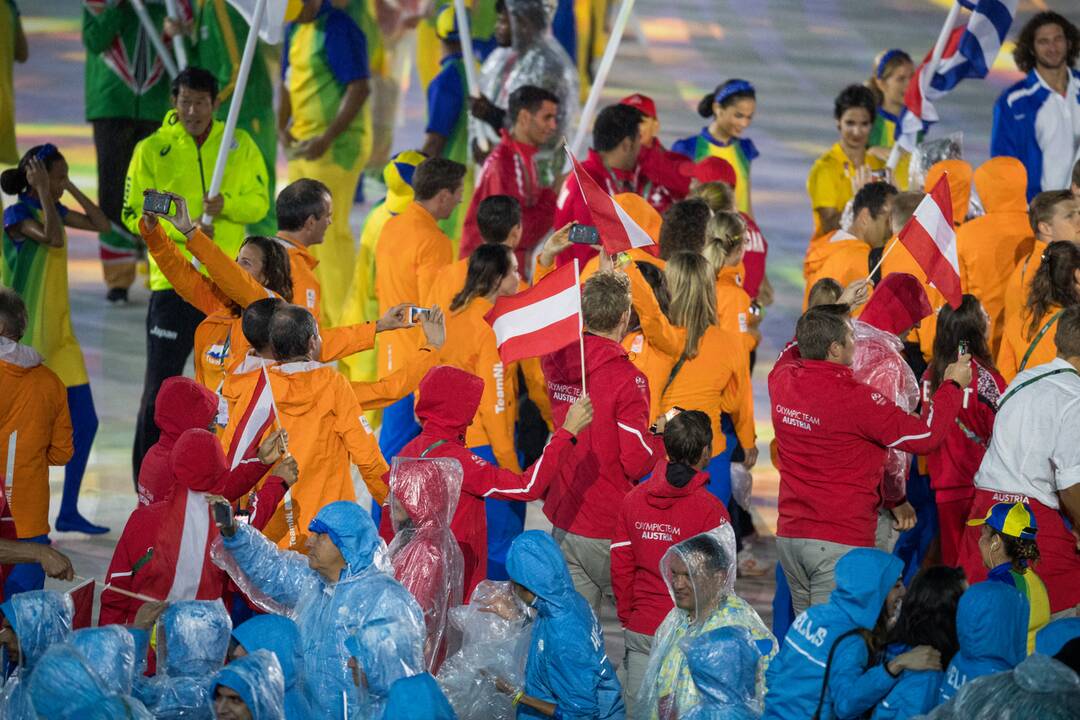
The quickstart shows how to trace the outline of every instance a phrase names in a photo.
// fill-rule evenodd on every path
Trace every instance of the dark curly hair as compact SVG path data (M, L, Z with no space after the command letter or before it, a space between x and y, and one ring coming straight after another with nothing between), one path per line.
M1034 43L1036 32L1044 26L1050 24L1055 24L1062 28L1067 42L1067 48L1066 64L1070 67L1074 66L1080 53L1080 30L1066 18L1058 13L1051 11L1045 11L1034 15L1022 28L1017 38L1013 55L1015 63L1020 70L1027 73L1036 67L1036 57Z
M293 296L293 286L289 259L287 252L280 243L271 238L260 236L249 236L242 245L253 245L259 248L263 255L263 264L262 273L265 279L264 286L269 290L277 294L287 302L292 302Z

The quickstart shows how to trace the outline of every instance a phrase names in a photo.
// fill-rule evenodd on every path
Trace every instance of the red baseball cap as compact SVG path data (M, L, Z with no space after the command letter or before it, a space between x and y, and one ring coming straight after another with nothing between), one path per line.
M656 107L654 101L649 97L639 93L635 93L622 99L619 104L626 105L636 108L645 115L656 120L657 116Z
M678 170L683 176L695 179L703 183L712 182L723 182L729 185L734 189L737 183L737 178L734 168L728 161L718 157L711 156L696 162L688 160L679 164Z

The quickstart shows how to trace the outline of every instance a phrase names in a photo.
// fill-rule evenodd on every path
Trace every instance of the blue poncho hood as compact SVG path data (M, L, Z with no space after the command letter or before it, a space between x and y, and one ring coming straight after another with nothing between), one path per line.
M159 626L164 635L164 653L159 640L158 655L158 672L171 677L205 678L221 668L227 654L232 626L229 616L220 601L206 601L190 600L171 603L159 620Z
M20 665L28 670L32 670L37 662L51 645L65 639L70 632L74 612L71 598L64 593L45 590L36 590L16 594L0 605L0 609L11 625L19 641Z
M134 638L124 627L115 625L92 628L85 628L75 631L68 640L85 657L94 659L94 670L109 692L127 695L131 693L136 664Z
M223 686L230 688L239 694L251 712L252 720L284 720L284 681L281 666L276 656L270 650L256 650L232 662L217 672L212 683L212 687Z
M507 571L512 580L525 587L537 596L534 606L541 613L549 612L552 607L567 607L576 593L566 562L557 544L550 534L537 530L521 533L513 542L507 555Z
M346 566L342 571L340 579L345 579L356 575L370 567L377 553L383 545L369 513L354 502L346 501L337 501L324 506L313 519L309 525L309 531L328 535L345 560Z
M857 627L874 628L889 593L903 572L903 563L898 557L870 548L856 548L844 555L837 563L835 569L836 586L830 596L829 603L851 619Z

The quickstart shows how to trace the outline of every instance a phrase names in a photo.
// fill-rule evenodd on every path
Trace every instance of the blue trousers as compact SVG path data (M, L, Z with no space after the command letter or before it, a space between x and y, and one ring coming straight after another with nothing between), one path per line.
M709 491L723 503L726 508L731 498L731 460L732 454L738 445L738 440L735 434L733 426L726 415L721 421L721 427L726 442L724 451L711 459L706 469L710 478L707 487Z
M915 508L917 520L915 527L900 534L892 553L905 563L903 579L908 585L920 568L928 552L930 544L938 534L939 528L937 509L934 493L930 485L929 476L920 474L918 470L917 459L913 458L907 482L907 501Z
M487 543L488 549L487 578L494 580L509 580L506 569L506 560L509 548L514 539L523 532L526 512L526 502L511 501L488 498L484 500L487 523ZM493 465L497 465L491 446L470 447L470 451Z
M90 451L98 428L98 421L89 384L85 384L67 388L67 400L72 423L74 454L65 467L64 487L59 515L66 516L77 514L77 502Z
M410 394L401 399L384 409L382 419L382 424L379 437L379 445L381 453L388 463L399 454L403 447L420 433L421 429L415 418L414 409L414 395Z
M3 586L3 597L7 599L18 593L34 590L40 590L44 588L45 574L41 565L37 563L20 563L13 566ZM47 534L21 539L18 542L27 542L47 545L51 543Z

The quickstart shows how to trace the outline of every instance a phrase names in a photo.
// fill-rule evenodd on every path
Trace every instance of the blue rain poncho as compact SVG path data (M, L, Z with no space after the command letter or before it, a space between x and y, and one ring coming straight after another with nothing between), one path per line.
M683 720L754 720L759 717L756 689L758 666L761 655L750 632L746 628L735 626L724 626L683 641L681 647L698 694L699 703L681 716Z
M284 701L284 679L281 665L273 652L266 650L256 650L232 662L217 672L212 681L211 686L212 698L218 686L224 686L233 690L240 695L251 714L252 720L285 720Z
M980 677L964 685L952 700L938 707L926 717L930 720L1076 720L1080 706L1080 676L1067 666L1047 656L1036 653L1027 657L1012 670Z
M744 627L754 639L761 654L756 667L755 704L758 709L765 690L764 676L770 661L778 650L774 637L752 606L733 592L736 575L736 544L732 526L726 523L713 530L691 537L669 548L661 559L660 570L675 604L655 633L648 663L633 709L635 717L644 720L679 716L700 701L680 644L684 641L724 626ZM694 597L694 615L680 608L675 583L675 575L686 578Z
M391 688L382 720L458 720L456 714L433 677L426 673L396 680Z
M30 678L29 691L36 713L33 717L48 720L112 720L118 718L133 718L137 720L149 720L153 717L139 701L123 694L110 692L100 678L98 673L91 669L85 656L73 644L61 643L53 646L42 656ZM95 662L107 662L109 658L95 658Z
M338 501L321 508L309 527L310 532L328 535L346 562L337 582L328 582L310 566L304 554L281 550L250 526L240 525L232 538L222 537L220 546L214 549L213 559L230 574L242 591L265 610L287 614L299 627L304 661L305 692L315 717L342 719L346 716L362 718L377 718L394 679L424 672L423 648L425 629L422 613L414 598L386 571L385 549L368 512L354 502ZM369 684L363 692L354 682L345 640L354 636L361 643L364 657L358 659Z
M229 615L220 601L187 600L171 603L157 622L157 674L151 679L138 678L135 685L135 695L159 718L166 720L174 718L212 718L212 694L210 684L213 674L222 667L226 656L232 627Z
M294 621L281 615L267 614L254 616L233 630L233 637L248 653L262 649L274 652L279 662L284 676L285 692L285 715L288 720L303 720L312 716L309 703L303 692L303 655L299 631Z
M13 720L33 720L37 717L28 688L28 681L36 665L52 644L61 642L70 634L73 611L72 601L68 595L55 591L35 590L14 595L0 606L0 610L11 625L18 640L19 652L17 667L12 671L10 658L4 654L6 680L0 700L0 717Z
M1080 617L1061 618L1046 625L1036 634L1035 652L1052 657L1058 654L1065 645L1073 639L1080 637Z
M533 530L524 532L513 541L507 556L507 570L512 580L537 595L532 605L537 614L532 628L530 649L526 667L524 691L527 695L555 704L558 717L567 720L601 720L626 717L619 681L604 648L603 632L590 606L575 589L564 557L550 534ZM518 705L518 718L544 717L530 708Z
M92 658L94 664L92 668L109 692L125 695L131 695L136 666L136 646L134 638L130 632L122 626L116 624L93 628L85 628L75 631L67 641L80 652L84 658Z

